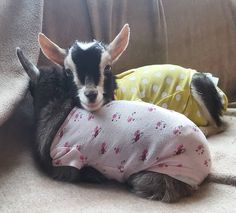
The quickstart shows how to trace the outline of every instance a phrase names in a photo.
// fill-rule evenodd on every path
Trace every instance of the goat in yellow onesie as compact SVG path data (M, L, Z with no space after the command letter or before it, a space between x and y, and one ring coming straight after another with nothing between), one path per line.
M116 74L118 88L115 92L115 100L139 100L155 104L156 105L173 110L186 115L190 119L198 126L206 126L209 124L203 111L196 99L192 93L191 85L192 79L194 74L199 72L192 69L188 69L175 65L163 64L165 65L154 65L146 66L130 70L117 75ZM226 110L228 102L225 94L217 87L215 88L220 96L222 104L222 110Z

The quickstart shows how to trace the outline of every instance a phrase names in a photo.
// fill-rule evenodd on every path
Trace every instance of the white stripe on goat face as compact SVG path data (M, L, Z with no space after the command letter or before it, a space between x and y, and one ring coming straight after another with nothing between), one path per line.
M72 71L73 75L74 82L78 88L79 86L80 88L81 82L79 80L76 70L76 66L72 59L71 54L72 48L70 48L68 53L64 61L65 70L66 69L70 69Z
M77 86L78 90L78 96L80 100L81 104L86 110L93 111L98 109L102 106L104 102L103 98L104 88L104 70L110 59L109 55L105 49L101 44L97 42L85 43L75 42L73 46L70 48L67 56L64 63L66 69L70 69L72 72L74 77L74 81ZM93 92L98 94L95 100L91 100L88 95L89 90Z

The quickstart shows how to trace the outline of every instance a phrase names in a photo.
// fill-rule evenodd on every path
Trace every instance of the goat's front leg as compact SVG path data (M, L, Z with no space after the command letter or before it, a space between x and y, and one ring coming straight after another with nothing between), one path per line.
M107 180L105 177L105 176L95 169L91 167L85 167L79 170L76 168L69 166L62 166L58 167L53 167L52 176L54 179L67 182L81 182L98 183L102 183L106 181Z
M76 168L68 166L59 166L57 167L53 167L51 173L52 178L60 181L71 182L79 182L80 180L80 171Z

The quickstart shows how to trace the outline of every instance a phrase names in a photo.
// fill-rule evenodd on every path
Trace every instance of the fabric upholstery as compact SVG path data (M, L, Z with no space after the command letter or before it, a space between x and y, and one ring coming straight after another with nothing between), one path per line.
M127 50L114 67L114 72L119 73L126 70L144 65L170 63L212 73L220 78L219 84L229 97L229 101L235 101L236 97L235 81L236 55L236 4L235 0L149 0L42 0L1 0L0 5L0 145L0 212L116 212L219 212L234 212L236 207L235 201L236 197L235 188L217 184L205 184L193 197L184 199L176 204L168 205L139 198L129 193L121 186L101 186L84 184L79 185L57 182L45 176L37 167L33 160L30 149L33 140L32 133L33 118L32 99L27 91L28 79L17 59L15 52L15 47L20 46L26 55L34 62L38 61L41 66L49 63L41 54L38 60L39 47L37 43L37 35L41 30L52 40L64 48L68 47L75 39L86 41L95 38L104 42L110 42L126 22L130 23L131 31L130 43ZM231 110L233 115L226 117L230 127L225 132L209 138L209 144L213 159L213 171L236 175L235 140L236 122L235 111Z
M0 125L7 120L24 96L27 88L28 82L28 78L18 61L16 56L15 49L18 46L22 47L32 61L36 62L39 54L39 50L36 38L37 38L37 34L41 29L43 3L42 1L20 0L22 1L7 0L9 1L2 0L4 1L0 1L0 51L1 49L0 58Z

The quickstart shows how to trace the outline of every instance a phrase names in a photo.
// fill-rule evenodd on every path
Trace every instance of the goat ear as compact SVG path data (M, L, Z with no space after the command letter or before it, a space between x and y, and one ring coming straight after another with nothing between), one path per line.
M124 52L128 45L129 41L130 33L130 29L128 24L125 24L119 33L115 38L108 46L107 48L110 55L111 55L112 63L114 63L121 55Z
M41 49L43 53L48 59L57 64L61 66L64 66L64 60L66 56L66 50L61 48L53 42L42 33L39 33L38 36L38 41Z
M26 72L30 78L32 82L37 83L38 76L40 75L40 72L36 66L25 57L22 51L18 46L16 49L16 52L19 60Z

